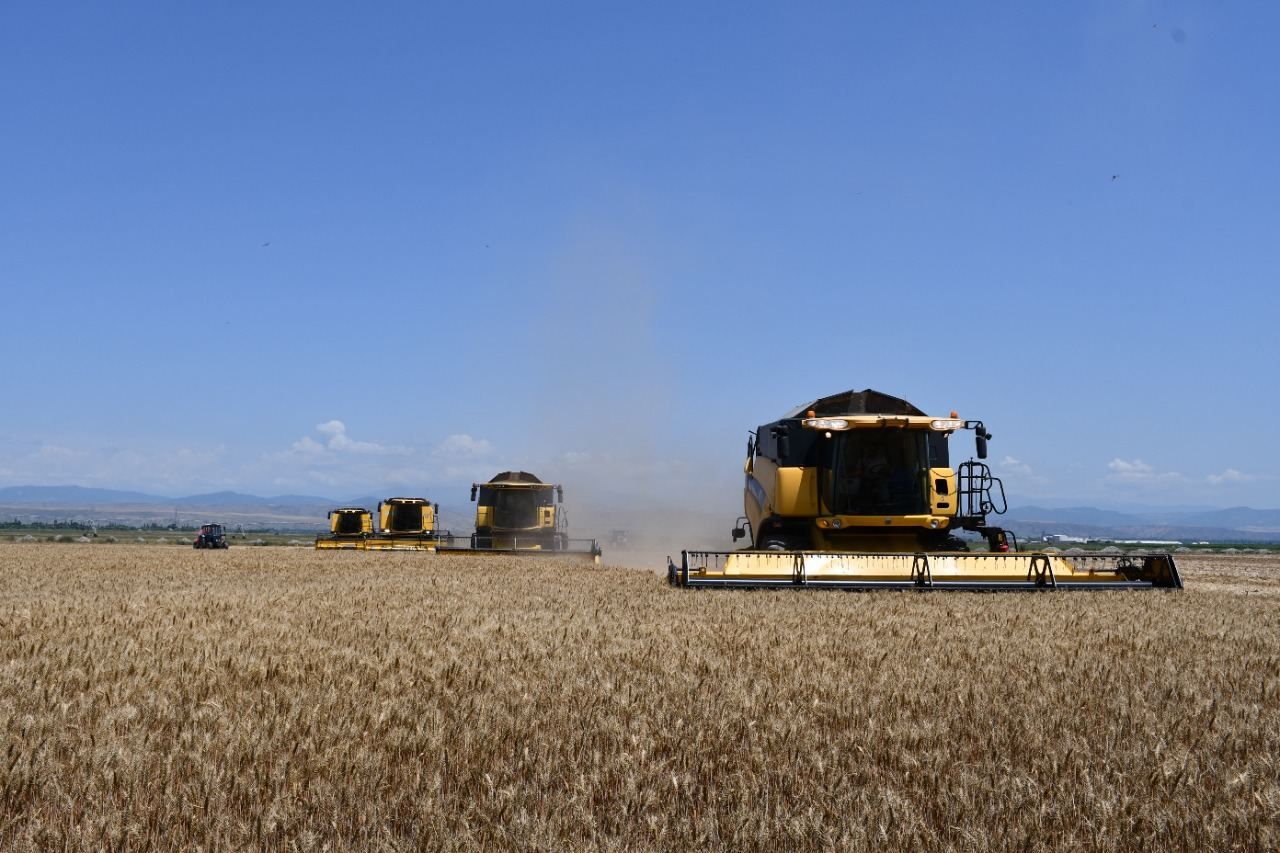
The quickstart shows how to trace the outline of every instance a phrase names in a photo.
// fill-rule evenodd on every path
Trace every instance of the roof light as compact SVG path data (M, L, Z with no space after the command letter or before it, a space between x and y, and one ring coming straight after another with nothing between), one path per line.
M823 430L844 430L849 428L849 420L840 418L808 418L803 421L803 425L808 428Z
M933 419L930 424L931 428L935 430L942 430L949 431L963 428L964 422L958 419Z

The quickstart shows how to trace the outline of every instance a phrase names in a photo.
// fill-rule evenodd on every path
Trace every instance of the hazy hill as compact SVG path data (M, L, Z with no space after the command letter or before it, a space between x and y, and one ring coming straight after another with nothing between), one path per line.
M0 488L0 503L51 503L86 504L127 504L160 502L169 500L160 496L138 492L76 486L47 486L25 485Z
M343 499L306 495L282 495L266 497L231 491L172 497L130 491L83 487L26 485L0 488L0 517L36 521L58 518L134 524L219 520L232 524L304 529L323 529L328 510L341 506L359 506L375 511L380 498L371 496ZM1280 541L1280 510L1239 507L1220 509L1170 509L1136 508L1127 512L1088 506L1053 508L1032 505L1014 508L993 521L1027 539L1050 533L1097 538L1232 541ZM628 530L632 540L687 540L701 546L719 545L734 519L673 506L636 512L625 507L582 506L570 504L571 535L607 536L611 530ZM462 501L441 506L441 523L451 530L469 531L475 506Z
M286 495L263 497L230 491L224 491L169 499L168 504L180 506L229 507L247 507L336 505L332 499L318 496Z
M1052 533L1093 538L1138 539L1161 539L1191 541L1280 541L1280 510L1266 510L1241 507L1220 510L1163 512L1153 511L1124 513L1090 507L1075 507L1055 509L1030 506L1012 509L995 522L1015 531L1024 538L1037 537L1045 533Z

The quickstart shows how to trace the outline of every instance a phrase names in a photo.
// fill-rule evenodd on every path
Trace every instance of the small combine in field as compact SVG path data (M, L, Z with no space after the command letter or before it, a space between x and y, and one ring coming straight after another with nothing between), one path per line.
M568 520L563 505L563 486L544 482L526 471L504 471L484 483L472 484L471 498L476 504L475 531L468 546L447 546L439 548L439 553L519 553L523 555L543 555L600 562L601 550L596 539L570 539L568 532Z
M367 509L354 507L346 507L331 510L327 516L331 530L328 535L316 537L315 546L318 550L336 549L353 550L363 550L366 541L373 532L373 514Z

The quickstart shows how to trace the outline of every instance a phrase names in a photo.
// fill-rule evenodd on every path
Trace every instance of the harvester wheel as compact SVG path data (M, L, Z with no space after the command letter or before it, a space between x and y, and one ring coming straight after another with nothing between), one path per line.
M780 534L767 534L762 539L758 546L758 550L776 551L786 551L803 550L803 545L797 543L793 538Z
M966 552L970 550L969 543L962 538L952 534L941 535L921 536L921 546L925 551L934 552Z

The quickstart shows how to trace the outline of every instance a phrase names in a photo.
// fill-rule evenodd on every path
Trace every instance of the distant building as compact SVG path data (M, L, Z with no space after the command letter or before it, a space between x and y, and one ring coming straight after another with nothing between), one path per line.
M1075 537L1062 534L1047 534L1043 536L1043 541L1047 543L1064 543L1084 544L1088 542L1088 539L1084 537Z

